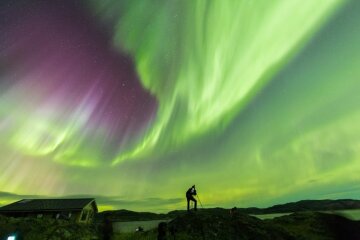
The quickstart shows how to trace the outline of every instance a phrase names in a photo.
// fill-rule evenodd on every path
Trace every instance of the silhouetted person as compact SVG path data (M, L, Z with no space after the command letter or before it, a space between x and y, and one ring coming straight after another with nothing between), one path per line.
M108 215L105 215L104 223L103 228L103 240L111 240L113 236L113 229L112 222L110 220Z
M160 224L159 222L158 229L158 233L157 240L167 240L167 236L166 238L167 232L167 223L165 222L161 222Z
M232 207L234 208L230 209L230 216L233 217L237 217L238 215L238 211L237 207Z
M196 212L197 208L197 200L193 197L197 195L196 191L195 186L194 184L192 187L188 189L186 193L187 203L187 211L190 211L190 201L193 201L194 203L194 209Z
M177 230L175 226L173 225L172 224L169 228L169 231L171 235L173 238L172 240L176 240L176 234Z

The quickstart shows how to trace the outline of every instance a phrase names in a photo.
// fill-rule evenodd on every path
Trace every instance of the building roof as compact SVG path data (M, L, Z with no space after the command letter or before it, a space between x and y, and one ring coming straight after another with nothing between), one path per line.
M0 207L0 212L16 212L51 211L57 211L82 210L86 206L91 203L97 212L97 206L94 198L75 198L73 199L24 199L2 207Z

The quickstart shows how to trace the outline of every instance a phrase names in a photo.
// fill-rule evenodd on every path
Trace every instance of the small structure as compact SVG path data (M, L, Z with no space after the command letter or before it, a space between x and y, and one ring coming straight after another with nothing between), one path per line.
M98 212L97 206L94 198L79 198L75 199L24 199L2 207L0 207L0 214L11 217L28 217L43 218L66 219L75 222L79 223L83 223L87 224L92 222L96 213Z

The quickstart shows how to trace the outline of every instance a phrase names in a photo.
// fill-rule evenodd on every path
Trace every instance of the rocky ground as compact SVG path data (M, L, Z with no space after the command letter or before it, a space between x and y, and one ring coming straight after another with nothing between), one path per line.
M187 213L178 214L173 220L168 223L161 223L158 229L139 233L125 234L114 236L114 240L213 240L321 240L360 240L360 222L350 220L344 217L335 215L316 212L305 212L297 213L268 220L263 220L244 214L237 212L231 214L227 211L213 209ZM101 225L92 225L88 226L75 224L64 221L54 220L24 218L20 219L8 218L0 216L0 239L6 239L7 234L14 232L21 232L24 240L38 240L49 239L53 240L74 239L78 240L103 239L100 235L101 229Z
M210 213L208 212L202 213L201 211L196 213L185 214L176 218L164 227L163 235L163 239L190 240L220 240L224 239L239 240L248 240L252 239L261 240L354 240L360 240L360 222L350 220L340 216L329 214L314 212L307 212L297 213L269 220L261 220L251 216L238 213L234 215L226 214L219 212Z
M47 219L25 218L11 218L5 217L0 215L0 240L6 239L11 234L18 234L16 240L20 239L27 240L62 240L66 239L73 240L84 240L99 239L98 234L97 227L93 225L88 226L71 223L67 221L63 220Z

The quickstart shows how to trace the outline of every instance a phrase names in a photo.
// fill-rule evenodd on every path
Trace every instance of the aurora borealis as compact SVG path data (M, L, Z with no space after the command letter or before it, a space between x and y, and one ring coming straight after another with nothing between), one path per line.
M136 0L31 1L8 0L0 2L0 156L0 205L27 196L95 196L101 209L127 208L134 210L164 211L184 207L184 191L195 182L205 207L262 206L303 199L342 198L359 198L360 144L360 94L360 53L359 2L339 0L272 0Z

